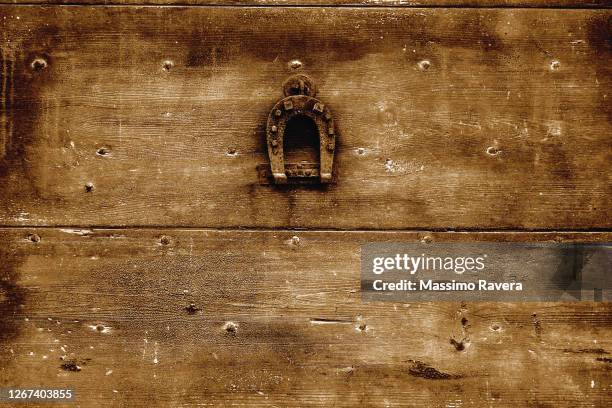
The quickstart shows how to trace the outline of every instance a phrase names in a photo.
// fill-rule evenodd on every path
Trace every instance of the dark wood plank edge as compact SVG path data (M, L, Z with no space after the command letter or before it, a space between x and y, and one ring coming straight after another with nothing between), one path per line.
M239 0L195 0L191 1L177 0L139 0L135 1L125 0L42 0L36 1L0 0L0 5L35 6L67 6L110 7L122 6L131 7L206 7L265 8L270 7L293 8L418 8L427 9L434 8L491 9L565 9L570 10L593 9L612 9L612 1L602 0L597 2L565 1L561 0L549 1L545 0L529 1L518 0L507 2L500 0L436 0L432 2L416 1L407 4L400 0L375 1L365 0L360 1L348 0L315 0L311 2L300 0L249 0L243 3Z

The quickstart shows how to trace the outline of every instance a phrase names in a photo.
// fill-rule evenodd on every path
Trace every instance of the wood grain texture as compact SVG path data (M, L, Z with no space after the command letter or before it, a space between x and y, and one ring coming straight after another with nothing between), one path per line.
M610 358L612 347L612 309L610 303L412 303L362 302L359 293L360 245L367 242L449 242L502 241L610 242L611 233L539 233L327 232L97 229L0 229L0 386L67 386L76 389L79 406L278 406L469 407L474 406L603 407L612 404Z
M3 159L8 149L9 135L12 135L12 127L14 119L11 116L11 107L14 99L12 73L14 70L14 59L5 58L5 52L0 53L0 161Z
M10 146L0 168L0 225L164 226L377 229L603 229L612 227L610 198L611 126L610 10L401 9L45 7L1 6L2 53L15 96L2 110L11 125ZM287 62L298 58L320 87L318 97L334 111L338 136L336 159L338 183L328 188L279 188L258 185L256 165L267 162L264 128L267 114L281 95L281 83L291 73Z
M512 7L535 8L589 8L610 7L612 3L608 0L0 0L0 4L67 4L90 5L110 5L114 4L131 5L195 5L208 6L212 5L223 6L333 6L392 7Z

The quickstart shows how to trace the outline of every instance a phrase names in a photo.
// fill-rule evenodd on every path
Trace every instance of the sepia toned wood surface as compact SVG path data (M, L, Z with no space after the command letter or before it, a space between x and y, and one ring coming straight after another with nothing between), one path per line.
M611 405L612 306L608 303L362 302L360 290L360 245L371 242L610 242L611 238L610 10L609 1L443 0L215 0L1 1L0 15L0 387L69 387L76 390L76 406L412 407L603 407ZM265 122L287 76L304 71L317 82L320 99L335 113L337 183L329 186L278 187L259 184L256 166L267 162ZM288 158L311 158L312 149L298 142L307 134L295 136ZM531 280L539 277L537 258L528 272ZM154 4L203 5L207 7L158 7ZM74 7L40 6L35 3L78 4Z
M68 7L4 6L0 8L2 74L1 137L4 153L0 169L0 226L190 226L220 228L429 229L464 229L599 230L611 228L610 133L610 10L537 9L269 8ZM267 162L264 126L270 109L281 96L281 83L293 72L287 64L297 59L319 86L319 98L333 111L338 137L336 156L337 183L327 188L260 186L255 166Z
M608 0L0 0L0 4L64 4L87 5L111 5L115 4L136 5L187 5L194 6L203 5L246 7L251 6L345 6L400 7L511 7L534 8L591 8L610 7L612 3Z
M610 233L482 233L291 231L237 231L157 229L7 228L0 230L0 274L0 386L70 387L76 390L78 406L276 406L469 407L474 406L603 407L611 404L610 365L612 312L610 303L514 303L446 302L414 303L362 302L360 292L360 245L369 242L470 242L479 241L610 242ZM529 274L538 275L538 260L533 260Z

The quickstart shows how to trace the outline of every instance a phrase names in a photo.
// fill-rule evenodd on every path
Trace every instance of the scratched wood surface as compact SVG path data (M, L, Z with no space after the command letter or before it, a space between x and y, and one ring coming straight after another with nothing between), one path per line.
M256 406L358 406L397 407L413 406L446 407L475 406L602 407L612 404L610 361L612 346L612 307L610 303L410 303L362 302L359 294L360 244L368 242L468 242L479 241L610 242L611 233L493 233L224 231L210 230L1 228L0 269L0 386L70 386L76 390L80 406L170 406L193 405ZM537 275L537 260L529 272Z
M611 123L610 118L610 10L307 8L24 7L0 6L2 33L2 138L5 152L0 167L0 225L157 226L373 229L606 229L612 225L610 198ZM338 136L337 160L338 184L326 188L277 188L259 185L255 166L267 162L264 127L269 110L281 95L280 83L292 72L287 63L297 58L319 85L319 97L335 114Z
M609 0L0 0L0 4L53 4L102 5L123 4L134 5L202 5L239 6L370 6L379 7L383 6L404 7L513 7L536 8L544 7L549 8L585 8L608 7L612 4Z

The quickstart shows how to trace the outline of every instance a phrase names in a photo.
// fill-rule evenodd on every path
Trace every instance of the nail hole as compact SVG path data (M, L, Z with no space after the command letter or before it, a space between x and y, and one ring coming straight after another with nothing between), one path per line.
M355 151L357 151L357 154L361 155L365 154L365 149L363 148L359 148Z
M502 151L495 147L491 146L486 149L486 152L488 155L495 156L499 155Z
M173 67L174 65L173 61L169 60L167 60L162 63L162 68L165 72L169 72Z
M31 68L35 71L39 71L43 70L47 68L48 64L46 60L42 58L36 58L32 61L31 66Z
M171 241L170 237L164 235L160 237L160 243L161 245L166 246L170 244L171 242Z
M498 331L502 328L497 324L493 324L491 327L492 330L494 331Z
M29 235L28 236L28 240L32 242L37 243L41 241L41 239L39 235L37 234L31 234Z
M88 193L93 191L94 190L94 186L92 182L87 182L89 183L86 183L85 187L85 191L88 192Z
M293 236L291 239L291 243L296 246L300 244L300 238L297 236Z
M66 371L76 372L80 372L82 370L81 366L79 366L75 360L69 360L62 364L61 363L61 368Z
M431 65L430 61L426 60L425 60L418 62L418 66L420 70L424 71L429 69Z
M110 154L110 150L109 149L105 147L102 147L98 149L96 153L100 156L106 156Z
M109 326L105 326L104 324L98 323L94 325L89 325L88 327L94 331L98 332L99 333L103 333L105 334L110 333L111 329L111 327Z
M560 62L557 60L552 60L550 64L550 69L552 70L556 70L560 68Z
M450 344L452 344L454 346L457 351L462 351L466 348L465 347L463 340L461 341L457 341L453 338L450 339Z
M235 336L237 332L237 328L238 326L236 323L232 322L226 322L223 328L226 333L231 336Z
M238 155L237 150L235 149L228 149L227 154L227 156L234 157Z
M465 326L463 327L467 326L468 322L468 319L466 317L462 317L461 322L462 326Z
M200 309L193 303L190 303L189 305L185 307L185 311L186 310L188 314L192 315L197 313Z
M364 323L360 323L358 327L358 329L362 332L366 331L367 329L367 325Z

